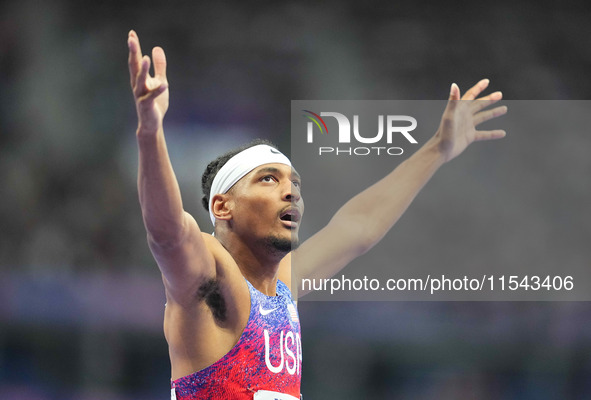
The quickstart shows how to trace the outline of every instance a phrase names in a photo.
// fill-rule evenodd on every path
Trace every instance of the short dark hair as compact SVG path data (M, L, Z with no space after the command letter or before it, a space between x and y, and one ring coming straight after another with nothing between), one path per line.
M263 144L268 145L276 149L278 148L275 144L265 139L258 138L247 144L234 149L220 156L208 164L202 176L202 189L204 194L202 198L202 204L206 211L209 211L209 197L212 184L215 177L219 171L227 161L240 152L254 146Z

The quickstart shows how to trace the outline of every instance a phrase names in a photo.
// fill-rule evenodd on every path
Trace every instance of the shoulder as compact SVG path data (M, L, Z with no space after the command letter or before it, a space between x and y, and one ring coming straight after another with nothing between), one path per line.
M244 278L236 262L232 256L216 237L208 233L201 233L206 246L212 255L215 261L215 275L214 279L222 285L228 285L238 287L242 290L247 289Z
M192 275L185 274L181 278L190 279L193 283L190 285L186 284L188 289L180 293L171 286L167 279L164 279L165 288L167 293L167 299L169 303L174 302L181 304L185 307L198 304L203 302L207 303L207 300L216 297L231 305L242 302L245 296L249 296L249 291L241 272L237 264L231 255L224 247L217 238L208 233L201 232L200 235L207 253L212 261L212 268L210 273L196 267Z
M219 241L216 237L209 233L203 232L201 232L201 236L204 241L209 249L212 250L219 248L223 249L225 250Z
M227 250L220 242L216 237L211 234L202 232L201 233L202 238L205 243L206 247L210 253L214 258L216 265L216 276L221 272L234 272L241 275L238 267L235 261L231 255Z

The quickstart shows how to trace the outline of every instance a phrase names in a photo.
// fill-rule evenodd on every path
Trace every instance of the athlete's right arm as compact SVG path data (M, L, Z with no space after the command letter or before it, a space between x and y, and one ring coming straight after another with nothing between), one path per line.
M139 39L135 32L131 31L128 38L130 78L138 117L137 139L139 151L138 190L144 223L147 231L149 246L162 272L168 292L178 302L194 298L198 286L206 279L213 277L215 273L215 261L204 240L201 232L194 218L184 211L179 187L168 154L163 129L163 118L168 108L169 91L166 75L166 57L161 47L153 48L154 77L149 75L150 59L147 55L142 56Z

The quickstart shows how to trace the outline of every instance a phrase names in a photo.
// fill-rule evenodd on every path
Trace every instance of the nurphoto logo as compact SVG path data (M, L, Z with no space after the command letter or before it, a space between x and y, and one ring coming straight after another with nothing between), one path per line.
M353 115L353 125L352 130L349 118L342 113L334 112L320 112L319 114L309 110L302 110L307 121L307 143L314 143L314 133L318 132L322 135L329 136L327 125L323 117L333 117L338 126L338 146L319 146L319 155L335 155L364 156L372 154L377 155L402 155L404 150L400 147L391 147L385 145L392 145L394 135L402 135L410 144L417 144L416 139L409 133L417 127L417 120L411 116L399 115L378 115L378 132L373 136L361 135L359 128L359 115ZM342 146L342 144L351 144L352 140L356 143L375 146Z

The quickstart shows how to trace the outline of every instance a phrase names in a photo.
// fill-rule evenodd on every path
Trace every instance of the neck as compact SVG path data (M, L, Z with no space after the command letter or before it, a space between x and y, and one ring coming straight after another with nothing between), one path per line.
M284 252L274 249L270 244L263 240L259 240L250 242L246 242L233 233L221 234L219 237L216 232L216 237L233 258L237 264L243 276L259 291L268 296L276 296L276 290L277 278L280 260L285 256Z

